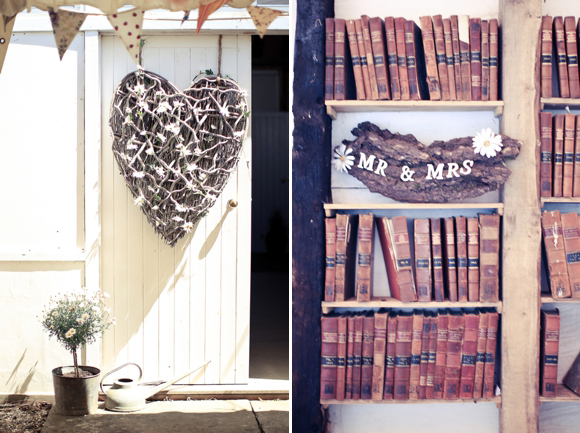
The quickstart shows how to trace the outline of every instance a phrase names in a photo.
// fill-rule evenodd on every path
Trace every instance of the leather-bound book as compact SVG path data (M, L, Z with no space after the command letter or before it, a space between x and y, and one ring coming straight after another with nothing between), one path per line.
M372 385L372 400L382 400L384 391L386 350L387 328L387 322L388 312L381 310L376 312L374 318L374 343L373 362Z
M445 275L447 283L447 292L449 301L454 302L458 302L457 277L457 260L455 252L455 238L454 221L453 216L449 218L444 218L444 263Z
M444 384L446 368L447 347L449 315L448 310L444 309L438 311L437 320L436 354L434 378L434 399L444 399Z
M573 197L580 197L580 115L576 115L575 122L575 146L574 165L573 188Z
M488 317L488 312L483 309L479 309L479 324L477 338L477 351L475 367L474 392L473 398L477 399L482 398L484 369L486 352Z
M553 118L553 197L563 197L563 162L564 140L564 128L565 114L556 114Z
M337 356L338 354L338 317L326 316L321 316L321 374L320 378L321 390L320 394L322 400L332 399L336 399L337 366L338 362Z
M566 48L568 72L570 96L572 98L580 98L580 86L578 66L578 51L577 47L576 24L575 17L569 16L564 18L564 24L566 44Z
M471 81L471 71L470 48L469 42L470 34L469 17L466 15L460 15L458 18L458 24L460 52L460 59L462 83L462 100L467 101L472 100Z
M451 311L449 315L447 349L444 388L444 399L450 400L459 398L460 384L462 347L464 332L464 315L462 311Z
M400 17L395 18L395 34L397 57L398 70L400 87L401 97L402 100L410 100L410 94L408 74L406 54L405 31L405 19Z
M391 219L384 217L376 219L381 244L386 267L391 296L403 302L412 302L417 301L415 285L412 269L408 230L405 216L398 216Z
M479 222L477 216L472 218L467 218L467 249L468 271L467 269L468 277L468 298L469 302L475 302L479 301L479 226Z
M354 263L356 251L356 238L358 223L357 215L336 214L336 246L335 269L335 301L344 301L354 296L354 286L355 268Z
M445 300L445 292L442 249L441 238L442 240L441 231L441 220L437 218L430 219L431 231L431 244L433 264L433 292L435 301L442 302Z
M365 100L366 98L363 79L360 54L359 56L358 43L354 20L346 20L346 28L348 36L349 46L350 50L356 89L357 100Z
M420 48L422 46L416 43L420 38L420 30L416 25L413 20L405 20L404 24L405 32L406 56L410 98L412 100L421 100L422 96L421 83L419 78L420 74L420 71L424 69L423 58L424 60L424 55Z
M412 350L413 322L413 313L401 312L397 317L397 328L395 352L394 387L394 399L399 400L409 400L409 385Z
M391 311L388 316L387 321L387 338L385 362L385 379L383 399L390 400L394 398L394 380L395 364L396 346L397 324L397 316L395 312Z
M470 18L469 23L470 33L469 31L470 45L471 71L471 78L472 100L477 101L481 101L482 84L481 44L481 18Z
M358 401L361 397L361 376L363 337L363 315L357 315L354 319L354 349L353 368L352 387L351 398Z
M541 97L548 98L552 97L552 51L553 47L552 40L552 16L542 16L541 39Z
M578 395L580 395L580 353L576 358L569 370L566 374L563 379L563 384L571 390Z
M563 213L561 217L565 251L566 255L567 268L572 298L580 298L580 227L577 213Z
M457 100L457 92L455 76L455 71L453 53L453 44L451 27L451 23L450 19L443 19L444 40L445 46L445 56L449 86L450 100Z
M387 70L387 60L385 48L386 43L384 33L384 27L383 20L378 17L369 18L369 25L371 36L371 40L375 70L377 81L379 99L384 100L391 100L390 87Z
M426 399L427 374L429 359L429 340L431 324L432 319L429 312L425 312L423 320L422 341L421 345L420 366L418 397L420 399Z
M482 393L483 398L493 398L495 394L495 378L494 380L495 372L495 365L497 341L499 315L494 309L490 311L488 309L488 323L486 343L486 356L484 368L483 390Z
M441 15L434 15L432 18L435 46L436 60L438 70L441 93L441 100L446 101L451 100L450 91L450 86L447 68L446 53L443 20Z
M468 267L467 244L467 221L465 217L459 216L454 218L455 220L455 230L456 248L457 280L458 302L468 302Z
M334 41L334 18L326 18L325 23L325 34L326 38L325 47L325 100L334 100Z
M352 384L353 378L354 356L355 330L355 317L349 315L347 318L347 352L346 359L345 382L345 399L349 401L352 397Z
M556 44L556 51L558 70L560 97L563 98L570 98L570 91L568 75L568 71L566 53L566 44L563 20L561 16L553 18L554 31Z
M574 169L574 154L575 142L574 138L575 130L575 118L574 114L564 114L564 144L563 167L563 197L572 197Z
M336 218L326 218L325 223L326 258L325 271L325 287L324 300L328 302L333 302L335 299L335 265L336 243Z
M452 42L453 52L453 60L455 76L455 82L456 100L462 100L462 78L460 54L459 30L458 27L458 15L454 15L450 17L451 31Z
M481 54L482 76L482 101L489 101L489 24L487 20L481 20Z
M541 142L540 181L540 197L552 197L552 112L540 112L540 138ZM580 167L580 158L577 159ZM580 194L580 187L579 185L578 193ZM579 140L578 135L576 140ZM580 171L578 173L580 177ZM580 152L580 147L578 149Z
M345 400L346 369L347 337L347 315L342 315L338 317L338 336L337 359L337 365L336 396L336 400Z
M397 100L401 100L401 92L398 69L397 46L395 32L395 21L393 17L386 17L384 20L386 40L387 60L388 65L392 99Z
M489 37L490 55L489 64L490 68L489 101L498 101L499 85L498 69L499 61L499 44L498 21L497 19L491 19L489 22Z
M360 19L355 20L355 29L357 38L358 46L358 51L360 59L361 68L364 87L365 97L366 100L372 100L372 93L371 86L369 69L367 61L366 50L363 34L362 25L362 20Z
M409 400L415 400L419 399L420 373L420 366L422 350L422 338L424 319L423 311L419 310L415 310L413 314L413 330L411 348L411 364L410 369L409 392Z
M432 284L431 255L431 247L430 224L429 219L414 219L414 247L415 273L418 301L423 302L427 302L431 301Z
M430 98L430 100L441 100L441 87L439 77L436 54L434 37L433 32L433 28L431 16L424 16L420 18L426 68L428 89Z
M541 366L540 370L541 384L541 395L545 397L555 397L557 388L558 364L559 341L560 325L560 318L558 308L551 310L541 310L541 341L540 348Z
M464 313L465 327L462 350L461 361L460 389L459 394L460 398L474 398L475 370L477 351L479 324L480 316L476 310L469 310Z
M372 312L366 314L363 319L363 334L362 353L361 376L361 399L366 400L370 400L372 397L372 384L373 368L374 346L374 316Z
M346 61L345 56L346 52L346 31L345 20L337 18L335 21L335 46L334 75L334 100L344 100L346 97L346 80L345 65Z
M369 19L368 15L361 15L361 21L363 38L365 49L370 80L371 95L370 99L375 100L379 100L378 88L378 84L374 62L374 58L372 48L372 44L370 32Z
M372 280L374 236L374 215L371 213L359 215L358 241L357 262L356 289L356 295L357 301L361 301L365 302L370 301L372 289Z
M479 214L480 243L480 301L485 302L499 302L499 263L500 241L500 216L496 214Z
M561 216L559 210L547 211L542 213L542 228L545 248L548 265L551 292L553 298L565 298L571 296L571 290L569 282L566 255L564 243Z
M435 382L436 358L437 352L437 331L438 321L436 313L432 313L431 317L429 334L428 353L428 364L427 368L426 391L426 399L435 399L435 386L434 388Z

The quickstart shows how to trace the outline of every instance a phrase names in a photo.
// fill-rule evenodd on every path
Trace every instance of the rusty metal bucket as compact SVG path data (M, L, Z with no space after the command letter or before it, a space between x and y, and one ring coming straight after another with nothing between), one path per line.
M52 370L54 390L55 392L55 403L52 408L58 414L70 416L77 416L97 413L98 403L98 394L100 369L88 366L79 366L79 368L87 372L92 373L92 376L83 378L63 377L61 373L65 373L74 371L74 367L69 366L65 367L59 367Z

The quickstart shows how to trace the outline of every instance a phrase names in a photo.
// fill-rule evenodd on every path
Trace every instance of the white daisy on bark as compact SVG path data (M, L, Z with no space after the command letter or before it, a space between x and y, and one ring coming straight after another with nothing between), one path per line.
M500 152L503 146L502 142L501 135L497 135L492 132L490 128L488 128L477 133L473 139L473 144L474 152L483 156L487 156L488 158L496 156L498 152Z
M341 144L334 149L332 164L337 171L342 171L346 173L350 170L354 163L355 156L349 154L353 151L351 148L346 148L345 144Z

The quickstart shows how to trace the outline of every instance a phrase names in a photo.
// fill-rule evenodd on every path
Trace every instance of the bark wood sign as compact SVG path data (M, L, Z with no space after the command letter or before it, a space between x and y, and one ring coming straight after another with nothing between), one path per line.
M358 125L352 132L356 139L352 141L346 140L334 150L333 161L335 168L347 172L364 183L371 192L376 192L399 201L414 202L444 202L476 197L498 188L508 180L511 171L505 166L504 160L516 159L522 146L520 142L506 136L494 135L489 129L470 137L457 138L447 141L436 141L428 146L421 143L412 135L393 134L387 129L382 130L368 121Z

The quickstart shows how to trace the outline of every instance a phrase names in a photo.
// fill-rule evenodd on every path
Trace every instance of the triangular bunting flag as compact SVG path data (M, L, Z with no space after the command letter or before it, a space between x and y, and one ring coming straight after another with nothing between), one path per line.
M214 0L213 2L205 4L200 4L198 11L198 15L197 26L196 34L198 34L203 24L208 17L218 9L231 0Z
M14 21L15 16L9 17L2 15L3 19L3 26L0 26L0 72L1 72L3 64L6 54L11 37L14 24L15 20Z
M261 38L263 37L271 23L279 16L284 13L281 11L262 7L250 6L247 9Z
M74 39L76 35L79 31L86 17L86 14L62 10L58 10L55 12L52 8L48 8L48 10L59 55L61 60Z
M145 11L140 9L134 9L124 12L108 15L107 17L117 34L124 44L135 63L139 64L139 51L142 28L143 18Z

